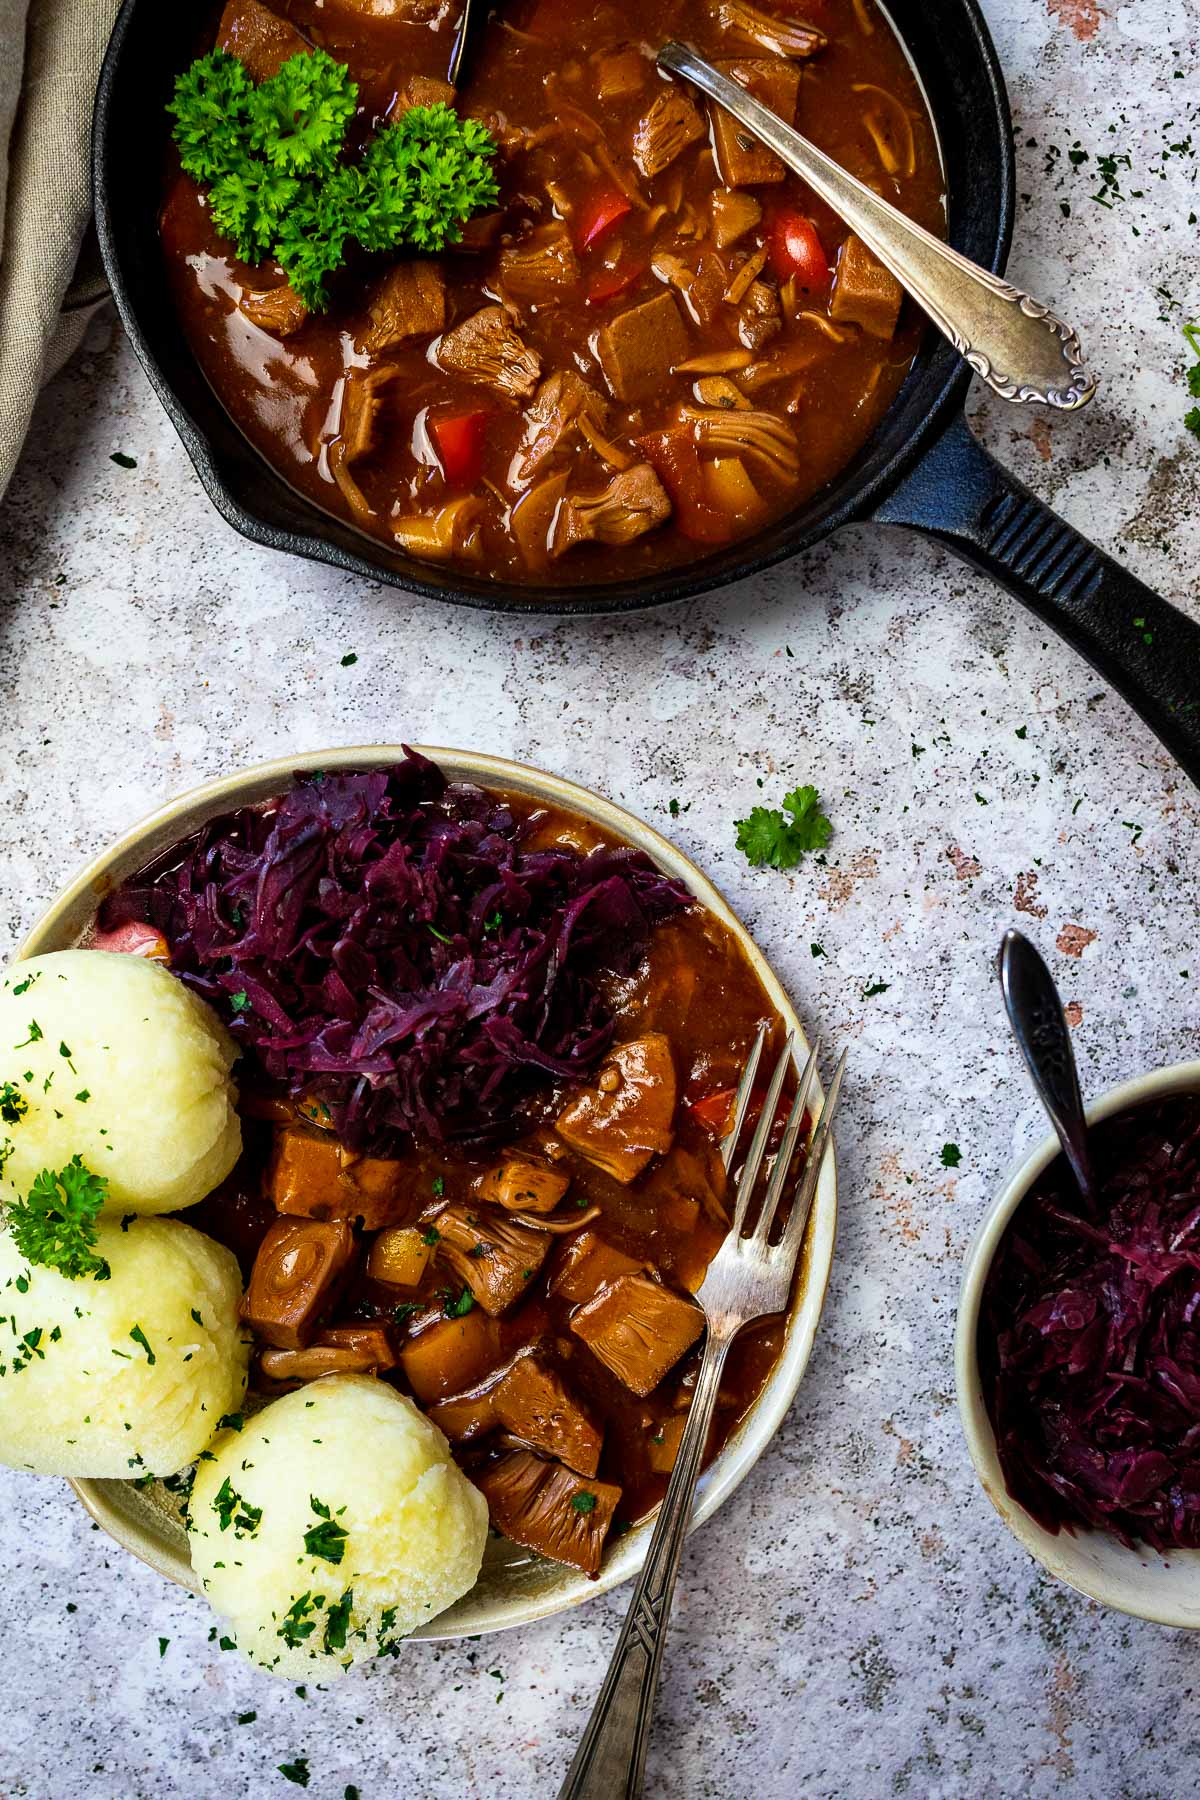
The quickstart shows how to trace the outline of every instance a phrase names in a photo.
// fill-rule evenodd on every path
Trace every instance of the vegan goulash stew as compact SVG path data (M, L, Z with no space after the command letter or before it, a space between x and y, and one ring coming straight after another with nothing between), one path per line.
M730 1198L720 1154L737 1080L761 1021L778 1049L783 1029L733 934L648 861L580 817L513 795L447 785L434 765L412 755L394 770L369 775L300 777L289 797L218 820L105 902L93 943L160 956L221 1013L244 1052L238 1071L245 1151L231 1178L186 1217L237 1253L247 1285L242 1312L255 1337L252 1385L266 1396L334 1371L369 1372L405 1391L440 1426L489 1502L494 1526L518 1544L596 1575L607 1540L658 1504L673 1465L697 1374L704 1319L692 1297L728 1228ZM758 1396L782 1348L782 1320L767 1320L740 1337L727 1364L705 1460L719 1451Z
M652 52L668 37L683 37L867 183L931 230L944 230L941 170L932 127L913 74L884 16L867 0L650 0L648 9L560 0L515 0L490 22L457 108L484 121L497 139L498 205L467 222L462 243L439 256L362 255L331 282L329 310L309 314L274 265L245 266L213 228L200 187L173 162L161 218L162 240L185 333L219 398L264 456L301 492L393 547L504 580L611 580L685 563L758 529L824 487L861 448L898 390L917 349L922 323L893 280L832 213L725 114L656 70ZM271 0L229 0L214 39L265 80L292 54L317 46L346 64L359 87L355 130L365 137L412 106L455 100L444 79L459 9L448 0Z

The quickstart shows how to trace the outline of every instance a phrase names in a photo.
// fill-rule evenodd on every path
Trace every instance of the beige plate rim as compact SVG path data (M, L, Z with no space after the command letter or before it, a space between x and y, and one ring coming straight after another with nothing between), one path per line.
M149 814L93 859L65 887L28 932L15 955L17 959L75 944L105 893L206 819L286 790L298 771L384 767L403 758L404 745L372 744L302 752L256 764L193 787ZM576 812L650 854L660 867L683 881L698 901L719 917L735 934L803 1057L809 1042L788 996L756 944L714 885L672 842L630 812L586 788L524 764L483 753L414 744L413 749L437 762L451 779L512 790ZM790 1311L782 1354L759 1399L701 1482L693 1525L703 1523L730 1497L762 1454L787 1413L807 1366L828 1286L836 1236L837 1196L835 1153L832 1143L817 1188L807 1237L803 1278ZM615 1587L637 1573L648 1545L652 1521L642 1523L617 1542L597 1581L530 1557L524 1570L514 1564L512 1594L482 1602L476 1589L412 1636L437 1641L507 1629L556 1614ZM198 1593L181 1532L159 1512L133 1504L134 1489L126 1482L79 1479L70 1483L89 1514L128 1551L168 1578Z

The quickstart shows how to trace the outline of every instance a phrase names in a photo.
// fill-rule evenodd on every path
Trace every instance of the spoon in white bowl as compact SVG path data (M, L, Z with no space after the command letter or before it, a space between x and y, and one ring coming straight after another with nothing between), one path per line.
M1023 934L1011 929L1004 935L998 958L999 979L1013 1032L1026 1062L1036 1090L1056 1132L1088 1213L1096 1210L1096 1193L1087 1140L1087 1129L1072 1042L1060 994L1048 968L1035 946Z
M1037 402L1066 410L1081 408L1092 399L1098 383L1084 366L1082 349L1074 329L1055 316L1046 305L974 263L888 203L755 98L688 47L671 41L657 52L659 66L686 79L733 116L768 147L842 218L915 300L982 379L999 396L1012 402Z

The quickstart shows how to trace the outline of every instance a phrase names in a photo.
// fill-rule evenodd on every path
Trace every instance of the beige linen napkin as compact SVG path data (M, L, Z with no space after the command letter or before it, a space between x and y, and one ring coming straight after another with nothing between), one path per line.
M0 495L5 488L20 451L40 385L77 348L95 300L103 291L98 278L82 279L68 297L90 211L90 143L93 102L100 68L119 0L0 0Z

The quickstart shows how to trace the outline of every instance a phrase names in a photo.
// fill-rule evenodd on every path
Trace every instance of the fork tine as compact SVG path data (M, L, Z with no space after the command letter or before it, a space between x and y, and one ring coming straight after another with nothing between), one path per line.
M743 1127L767 1032L767 1025L764 1021L759 1028L739 1082L736 1098L733 1124L723 1143L721 1153L725 1174L729 1174Z
M793 1042L789 1037L777 1061L741 1173L730 1235L735 1238L741 1234L750 1200L758 1177L787 1069L793 1057Z
M847 1052L843 1051L831 1080L820 1116L809 1144L807 1158L788 1222L779 1245L779 1254L789 1256L793 1263L797 1257L815 1194L838 1102L847 1059Z
M793 1157L814 1075L816 1071L820 1044L819 1037L814 1044L798 1085L784 1129L759 1218L753 1237L756 1241L765 1244L776 1215Z

